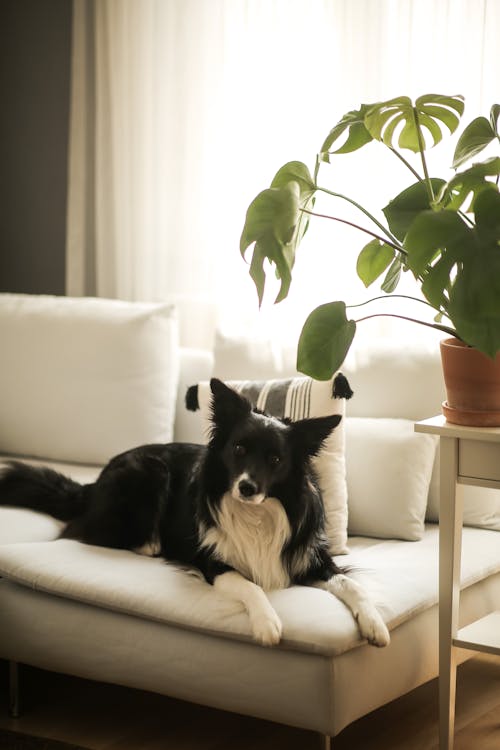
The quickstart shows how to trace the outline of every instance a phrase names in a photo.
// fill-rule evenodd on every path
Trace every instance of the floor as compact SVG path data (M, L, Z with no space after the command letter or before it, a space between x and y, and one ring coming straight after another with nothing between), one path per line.
M24 667L23 716L17 720L9 719L7 712L7 664L0 662L0 726L80 744L94 750L221 750L236 748L248 750L318 750L319 742L315 733L211 709L144 692L96 683ZM342 732L333 742L334 750L437 750L438 725L437 684L435 680L359 720ZM478 655L460 667L457 688L457 714L455 750L498 750L500 746L500 656Z

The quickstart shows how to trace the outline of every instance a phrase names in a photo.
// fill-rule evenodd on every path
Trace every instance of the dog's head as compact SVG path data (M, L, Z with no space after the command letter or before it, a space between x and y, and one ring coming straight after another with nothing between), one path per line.
M228 490L236 500L256 504L263 502L269 496L274 496L278 487L286 482L291 474L296 474L321 447L322 443L341 420L339 414L291 422L267 415L253 408L249 401L218 379L211 379L210 384L212 395L212 427L210 447L218 452L228 475Z

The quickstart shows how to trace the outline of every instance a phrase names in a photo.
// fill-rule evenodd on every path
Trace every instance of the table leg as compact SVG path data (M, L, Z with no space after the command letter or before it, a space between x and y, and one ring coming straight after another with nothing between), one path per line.
M19 664L13 661L9 661L9 715L13 718L19 718L20 716L19 682Z
M454 739L456 676L456 652L453 646L453 638L457 635L459 604L462 525L463 514L462 493L456 491L457 487L456 481L458 473L458 440L454 438L440 437L440 509L439 532L439 716L439 750L453 750Z

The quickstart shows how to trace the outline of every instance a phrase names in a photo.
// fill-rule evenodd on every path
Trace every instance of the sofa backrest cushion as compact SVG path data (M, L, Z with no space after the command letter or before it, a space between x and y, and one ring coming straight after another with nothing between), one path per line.
M365 341L354 343L341 370L347 377L356 396L349 404L349 415L355 417L367 417L400 418L419 420L433 416L441 412L441 404L445 397L440 358L439 341L431 330L428 340L413 343L411 339L385 341L380 338L370 344ZM275 340L231 335L218 330L216 336L214 350L214 375L224 380L275 378L295 377L298 373L295 368L296 356L296 347L282 347Z
M178 373L177 321L174 307L168 305L88 298L0 294L0 452L91 464L102 464L117 453L143 443L168 441L172 440Z

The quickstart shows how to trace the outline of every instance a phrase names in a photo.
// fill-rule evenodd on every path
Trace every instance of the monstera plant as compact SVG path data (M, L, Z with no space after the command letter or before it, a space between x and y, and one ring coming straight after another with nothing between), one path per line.
M457 139L453 160L454 177L446 179L434 175L427 158L427 150L441 142L445 133L453 134L458 129L464 108L464 97L428 94L413 101L406 96L362 106L357 110L348 112L329 132L316 158L312 174L303 162L291 161L278 170L269 188L259 193L248 208L240 244L243 257L253 245L250 273L262 302L267 272L272 271L281 281L276 303L287 296L292 280L296 252L313 217L316 195L324 193L331 197L336 209L330 216L333 229L337 222L346 222L371 239L360 248L356 263L357 273L367 287L382 277L381 290L393 297L402 273L408 271L422 291L419 300L434 309L433 322L410 319L437 328L493 359L500 349L500 155L463 167L489 144L498 146L500 105L492 105L489 117L475 117ZM409 185L382 209L383 217L380 221L353 197L343 194L340 186L334 191L321 185L319 168L364 147L377 140L391 159L397 158L410 177ZM297 368L316 379L328 379L341 365L355 336L357 321L348 315L346 302L337 300L319 306L311 312L303 327L298 344ZM343 218L338 209L347 202L359 212L361 223ZM404 156L405 149L417 156Z

